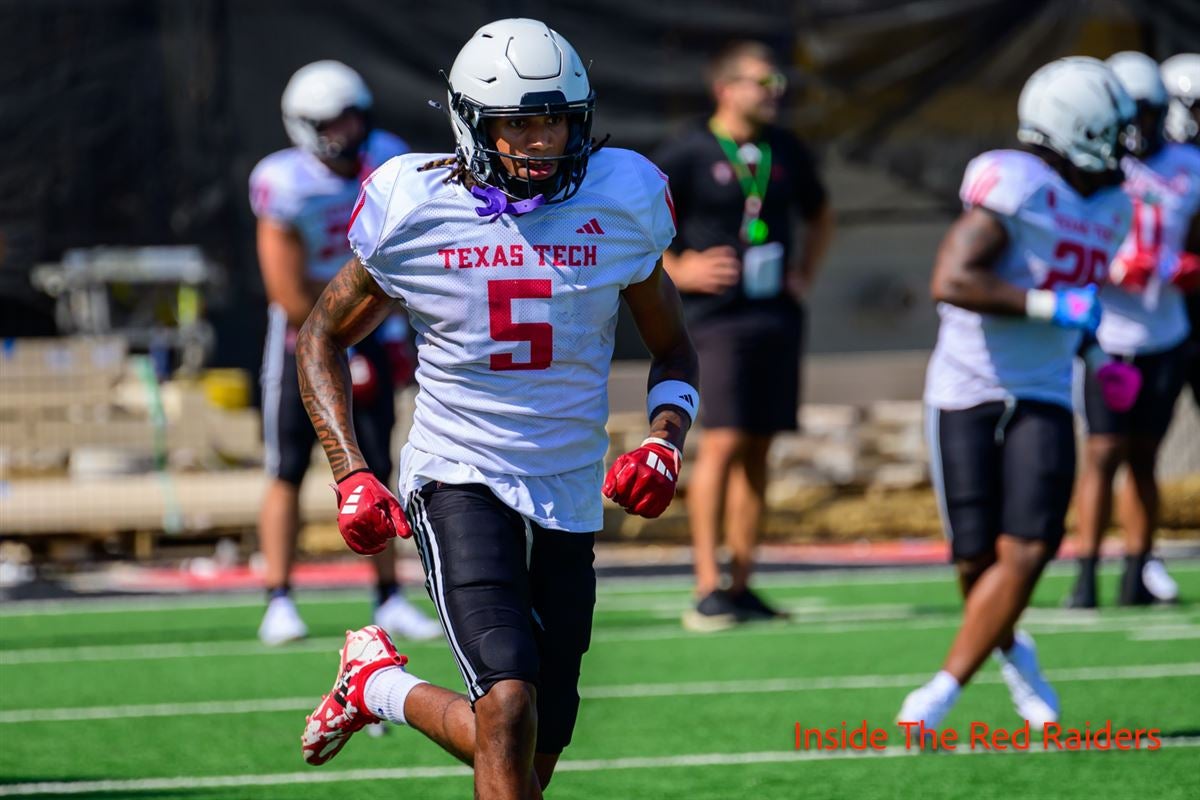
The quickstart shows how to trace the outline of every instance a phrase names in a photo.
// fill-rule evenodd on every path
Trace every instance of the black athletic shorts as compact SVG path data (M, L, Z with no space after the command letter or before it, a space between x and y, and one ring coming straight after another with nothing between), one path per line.
M803 307L781 305L768 310L739 312L736 316L702 319L689 325L689 331L699 358L701 376L699 421L706 428L732 428L755 434L769 434L796 429L800 392L800 366L804 325Z
M299 487L310 464L316 433L301 400L294 349L296 329L288 327L286 315L281 308L271 307L261 375L263 429L265 464L268 476ZM353 419L357 441L371 472L386 485L390 482L392 469L391 435L395 420L395 401L392 386L390 363L382 346L375 338L370 337L355 347L370 360L375 368L379 386L372 404L366 405L355 403Z
M1182 390L1186 379L1188 342L1167 351L1137 356L1127 360L1141 371L1143 383L1133 408L1126 412L1115 412L1104 403L1099 384L1091 370L1085 370L1084 389L1084 404L1087 427L1090 434L1105 435L1137 436L1160 439L1166 434L1173 416L1176 401Z
M426 587L435 606L473 704L502 679L516 679L537 686L537 753L558 754L570 743L579 707L578 683L583 655L589 649L597 580L593 567L595 534L546 530L504 505L485 485L451 485L433 481L408 497L408 515L426 574Z
M1200 339L1197 339L1189 341L1186 361L1187 367L1186 371L1188 384L1190 385L1194 400L1197 406L1200 407Z
M1186 381L1190 386L1196 404L1200 408L1200 292L1193 292L1186 295L1188 313L1191 330L1190 338L1186 343Z
M1075 475L1075 445L1072 411L1059 405L1020 399L1014 403L991 402L963 410L927 409L927 432L933 481L945 530L955 559L972 559L993 551L998 534L1047 542L1053 556L1061 542Z

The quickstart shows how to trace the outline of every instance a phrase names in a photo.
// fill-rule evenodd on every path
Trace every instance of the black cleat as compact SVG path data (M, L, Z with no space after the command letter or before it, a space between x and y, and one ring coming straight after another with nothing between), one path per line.
M1124 571L1122 575L1119 593L1117 602L1119 606L1143 606L1153 604L1155 599L1145 585L1143 578L1143 571L1147 556L1126 556Z
M734 627L739 621L738 610L727 592L719 589L711 592L697 602L695 606L683 615L682 622L685 629L695 632L712 632L724 630Z
M1064 602L1064 607L1070 609L1095 609L1098 605L1097 600L1095 571L1096 559L1080 559L1080 570L1074 587L1071 593Z
M743 621L758 621L787 619L791 615L770 605L751 589L747 588L740 593L731 596L732 602L737 611L738 618Z

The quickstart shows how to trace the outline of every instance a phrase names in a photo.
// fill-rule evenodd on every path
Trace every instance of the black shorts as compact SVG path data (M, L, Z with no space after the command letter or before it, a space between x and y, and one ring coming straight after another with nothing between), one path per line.
M472 704L502 679L516 679L537 686L537 753L558 754L570 743L579 707L578 684L582 657L589 648L597 582L593 566L595 535L543 529L507 507L485 485L451 485L432 482L408 496L408 514L426 575L426 588L436 607Z
M732 428L755 434L769 434L796 429L800 394L800 375L804 321L804 309L794 306L781 306L760 312L743 312L728 318L710 318L692 323L689 331L699 357L701 378L699 422L706 428Z
M1188 347L1186 342L1167 351L1133 357L1130 362L1141 371L1143 383L1133 408L1126 412L1115 412L1104 403L1099 384L1091 370L1085 370L1084 389L1084 406L1088 433L1096 435L1136 436L1159 439L1165 436L1173 416L1175 403L1183 388L1186 378Z
M1196 405L1200 408L1200 292L1192 292L1186 296L1187 307L1191 331L1190 337L1186 343L1186 381L1190 385Z
M1185 369L1186 381L1190 386L1196 406L1200 408L1200 338L1193 338L1186 343L1185 356Z
M975 558L993 551L998 534L1046 542L1053 556L1061 542L1075 475L1075 443L1072 412L1062 406L1022 399L1009 406L1002 402L991 402L963 410L927 409L927 432L933 482L945 530L955 559Z
M309 467L316 434L300 396L294 346L296 329L288 327L286 316L281 310L273 307L270 314L261 375L262 413L265 465L268 476L299 487ZM390 364L382 347L375 339L370 337L356 347L372 362L379 380L379 388L372 404L366 405L354 404L353 419L357 441L371 471L386 485L390 482L392 469L391 435L395 420L395 402L392 388Z

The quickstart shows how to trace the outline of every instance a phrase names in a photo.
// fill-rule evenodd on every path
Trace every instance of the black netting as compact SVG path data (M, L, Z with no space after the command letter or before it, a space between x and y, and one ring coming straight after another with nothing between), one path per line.
M929 190L952 206L963 163L976 151L1011 140L1017 92L1030 71L1053 57L1074 52L1102 55L1133 46L1158 56L1200 48L1200 7L1189 0L1108 2L1012 0L824 0L804 3L659 0L397 3L386 0L40 0L33 2L4 1L0 8L0 134L4 143L0 174L0 334L33 330L39 301L28 284L28 270L39 261L56 260L67 247L101 244L197 243L227 270L228 281L212 312L219 331L217 362L255 365L263 306L244 186L255 160L286 143L278 112L281 89L294 69L317 58L340 58L364 73L376 93L379 122L421 149L446 150L449 138L444 118L424 104L445 91L440 75L472 29L494 18L518 15L544 18L569 38L589 61L599 100L595 132L613 134L613 143L648 151L678 122L704 112L707 102L702 70L710 53L729 38L757 37L773 45L803 79L791 94L785 119L822 149L830 147Z

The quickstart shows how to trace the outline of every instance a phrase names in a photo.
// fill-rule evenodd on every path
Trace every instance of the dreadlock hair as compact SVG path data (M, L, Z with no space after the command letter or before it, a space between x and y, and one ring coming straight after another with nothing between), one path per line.
M418 167L416 171L421 172L439 168L451 168L450 172L443 181L445 185L456 181L467 187L472 178L468 169L460 154L456 152L453 156L446 158L430 161Z
M443 184L458 183L468 188L474 183L474 179L460 153L456 152L454 156L430 161L418 167L416 171L421 172L441 168L450 168L450 172L443 180ZM607 134L600 140L592 139L590 153L594 154L604 147L611 138L611 134Z

